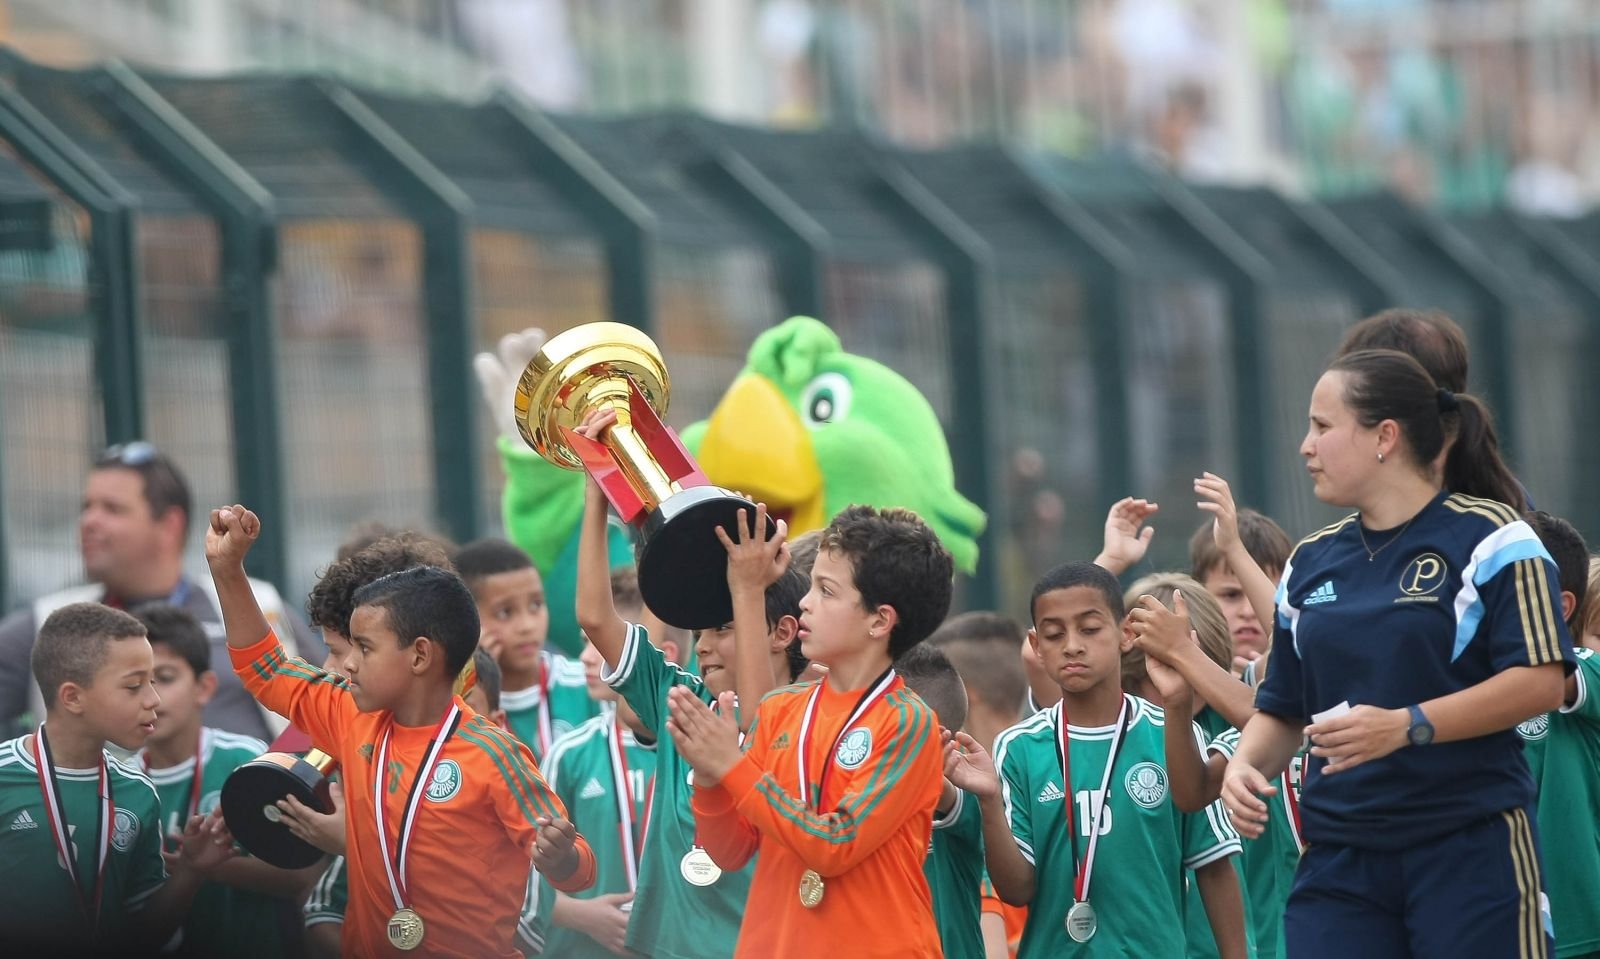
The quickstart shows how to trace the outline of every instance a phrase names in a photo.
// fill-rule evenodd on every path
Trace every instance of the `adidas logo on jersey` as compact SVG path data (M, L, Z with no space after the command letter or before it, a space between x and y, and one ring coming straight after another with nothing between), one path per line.
M1302 605L1306 606L1333 602L1338 599L1333 583L1330 579L1311 593L1303 600Z
M606 792L604 785L600 783L597 778L591 777L581 790L579 796L582 799L590 799L604 796Z
M787 732L783 732L774 740L770 748L774 750L790 747L790 738Z
M1041 804L1063 800L1065 795L1061 788L1053 782L1049 782L1041 791L1036 800Z
M29 811L25 809L13 820L9 827L11 831L34 829L39 828L39 824L31 815Z

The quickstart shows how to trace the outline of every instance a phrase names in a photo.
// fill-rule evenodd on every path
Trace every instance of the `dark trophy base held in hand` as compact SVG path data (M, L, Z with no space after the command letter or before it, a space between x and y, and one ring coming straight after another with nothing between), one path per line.
M331 756L314 749L303 758L284 752L269 752L237 768L225 781L220 798L224 819L233 836L253 856L274 866L287 869L305 868L316 862L324 855L322 851L294 835L282 821L276 802L292 795L304 805L323 813L332 812L328 774L335 764Z
M515 416L526 443L554 466L589 472L622 520L639 531L638 576L642 597L651 611L672 626L693 630L718 627L732 620L732 601L726 580L727 552L715 534L718 527L733 531L739 510L746 510L747 525L756 512L754 502L710 483L675 433L662 420L670 400L670 381L658 348L644 333L623 323L598 322L575 327L550 339L524 370L517 391ZM592 411L614 409L618 421L598 440L590 440L575 431ZM772 535L776 524L768 517L766 535Z

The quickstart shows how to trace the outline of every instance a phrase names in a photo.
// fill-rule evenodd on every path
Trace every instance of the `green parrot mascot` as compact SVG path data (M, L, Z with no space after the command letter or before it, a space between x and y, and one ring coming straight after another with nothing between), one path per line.
M825 526L834 514L853 503L910 508L934 529L962 572L973 572L978 558L977 540L987 520L983 511L956 490L948 447L940 423L926 398L904 377L879 362L844 351L836 334L817 319L795 316L761 334L752 345L745 365L708 419L689 426L681 437L713 484L746 493L789 522L791 536ZM506 478L503 506L507 536L530 555L544 579L550 614L549 642L564 655L577 656L583 644L574 616L577 544L584 497L584 476L546 463L523 443L511 414L516 381L545 340L541 332L532 330L502 338L498 355L479 354L474 366L500 431L498 442ZM613 527L610 547L613 566L632 562L632 550L626 529Z

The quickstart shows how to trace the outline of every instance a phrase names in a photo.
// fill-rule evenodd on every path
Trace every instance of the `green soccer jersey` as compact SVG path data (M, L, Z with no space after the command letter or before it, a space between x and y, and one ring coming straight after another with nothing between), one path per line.
M526 689L502 692L501 705L507 715L507 722L513 734L530 748L540 762L555 741L600 713L599 704L588 693L583 667L580 662L546 650L542 654L548 691L548 706L546 702L546 689L537 684Z
M1184 923L1188 946L1187 959L1218 959L1219 954L1193 869L1185 871L1185 902ZM1246 927L1247 955L1255 959L1260 959L1254 927L1251 921L1251 904L1247 891L1247 882L1243 861L1248 854L1248 849L1232 861L1243 898L1247 920ZM1210 742L1232 729L1225 717L1207 704L1194 717L1194 723L1204 735L1204 742Z
M52 827L55 810L47 810L34 758L34 732L0 744L0 873L12 878L0 900L0 942L46 944L61 947L81 947L92 941L115 952L115 944L128 935L132 920L166 879L161 854L161 808L154 785L141 772L106 755L108 778L114 804L109 857L105 869L98 920L90 921L60 857ZM55 773L83 893L91 905L100 849L95 832L100 806L98 769L77 770L57 768Z
M945 959L984 959L981 926L981 891L984 875L984 854L981 813L976 799L958 789L954 806L944 817L935 819L924 870L931 892L934 911Z
M1115 757L1100 819L1098 844L1088 897L1098 916L1098 931L1086 944L1075 943L1066 933L1065 918L1074 901L1074 862L1087 855L1090 828L1117 727L1069 727L1072 782L1065 786L1056 743L1061 704L1037 713L1003 733L996 741L994 760L1000 775L1003 805L1020 851L1036 870L1036 888L1020 944L1019 959L1068 956L1089 959L1136 956L1146 959L1183 959L1187 944L1181 925L1155 917L1178 917L1184 909L1184 872L1239 853L1241 844L1218 804L1196 814L1182 814L1171 801L1164 764L1163 712L1141 698L1126 696L1129 718L1120 754ZM1077 852L1067 822L1069 802Z
M659 959L714 959L733 955L755 864L754 859L739 871L723 871L715 882L700 887L685 880L681 863L694 847L694 818L691 806L693 770L677 751L666 729L668 690L681 685L707 703L715 702L700 678L667 661L641 627L631 626L616 668L603 673L605 680L621 693L658 740L651 818L626 944L633 951Z
M179 954L191 956L279 956L285 951L281 933L281 914L290 904L280 899L210 881L200 886L179 935ZM267 751L267 745L253 738L202 727L200 739L201 781L198 798L198 815L207 815L218 806L223 782L233 770ZM163 834L171 837L182 833L193 797L195 758L165 769L151 769L143 752L137 757L156 788L161 802Z
M1284 914L1300 856L1301 845L1294 826L1291 802L1298 803L1303 757L1298 755L1291 760L1290 768L1278 781L1279 793L1268 799L1268 823L1261 837L1244 842L1240 860L1243 870L1242 883L1257 959L1280 959L1286 955L1284 940ZM1207 750L1231 759L1239 746L1240 732L1230 728L1211 742Z
M641 835L650 778L655 770L656 750L639 745L632 732L620 726L613 709L585 723L556 742L542 764L547 782L562 800L578 830L588 839L596 858L596 882L591 888L572 895L578 899L630 891L630 881L626 864L617 783L619 776L627 776L626 797L629 813L629 829L634 837ZM606 959L614 954L577 930L552 927L546 938L546 952L564 959ZM614 751L620 739L623 762L622 769L615 764Z
M337 856L331 862L323 874L313 886L303 908L303 921L306 928L324 923L343 924L348 900L348 885L347 864L344 856Z
M1573 704L1523 723L1517 727L1537 790L1537 815L1539 832L1547 852L1543 861L1558 959L1566 959L1600 951L1600 828L1596 827L1596 809L1600 809L1600 653L1581 647L1575 650L1577 694Z

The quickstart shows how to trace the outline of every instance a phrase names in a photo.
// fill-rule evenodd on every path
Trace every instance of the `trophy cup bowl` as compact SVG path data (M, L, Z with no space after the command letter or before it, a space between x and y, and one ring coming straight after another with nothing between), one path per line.
M656 344L644 333L623 323L601 322L580 325L551 338L523 371L516 393L515 417L524 440L544 459L562 468L586 471L596 480L621 519L640 532L637 558L640 589L646 605L667 624L687 629L713 628L732 621L732 602L726 580L726 551L715 534L718 527L734 530L739 509L746 510L748 531L755 515L754 502L710 483L674 432L662 422L670 400L670 378ZM617 422L596 442L577 433L577 428L591 412L608 408L617 412ZM770 536L776 525L768 518L766 535Z
M239 767L225 780L220 799L224 820L236 840L256 858L280 868L297 869L312 865L324 855L322 851L293 835L282 821L276 802L291 795L304 804L323 813L332 811L328 775L335 764L333 758L314 748L302 758L289 753L268 752Z

